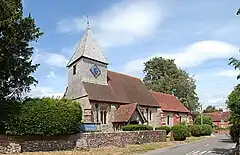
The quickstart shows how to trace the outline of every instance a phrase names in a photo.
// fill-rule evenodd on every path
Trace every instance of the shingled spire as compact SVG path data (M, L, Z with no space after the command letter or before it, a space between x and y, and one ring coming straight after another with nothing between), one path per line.
M93 37L90 26L89 21L87 21L87 26L85 32L85 33L82 39L78 45L75 51L68 64L67 63L67 67L71 66L73 64L77 61L82 57L88 58L92 60L94 60L105 64L109 64L108 63L103 54L99 44L95 38Z

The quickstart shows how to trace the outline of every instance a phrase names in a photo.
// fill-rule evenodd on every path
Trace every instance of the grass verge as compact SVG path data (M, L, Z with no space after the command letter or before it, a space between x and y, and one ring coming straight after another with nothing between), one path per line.
M212 136L205 137L207 136L203 137L186 137L188 138L184 141L180 142L174 142L169 140L169 138L168 137L167 142L156 142L143 144L137 145L129 145L126 147L121 148L117 147L109 147L95 148L88 150L80 150L66 151L62 151L44 152L35 152L31 153L31 152L22 153L21 155L131 155L135 154L142 153L160 148L165 148L173 146L177 144L181 144L194 142L206 139L206 138L210 138Z

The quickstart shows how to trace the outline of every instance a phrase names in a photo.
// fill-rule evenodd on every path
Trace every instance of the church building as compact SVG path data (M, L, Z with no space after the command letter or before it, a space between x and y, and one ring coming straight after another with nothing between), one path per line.
M108 62L103 54L99 44L92 34L90 27L88 23L83 37L77 47L67 66L68 68L68 84L64 96L69 99L77 101L81 104L83 111L83 120L87 123L100 123L100 127L102 131L111 131L120 129L122 125L133 124L148 124L154 127L160 126L162 122L165 118L162 115L162 111L159 104L148 90L147 88L140 79L108 70Z

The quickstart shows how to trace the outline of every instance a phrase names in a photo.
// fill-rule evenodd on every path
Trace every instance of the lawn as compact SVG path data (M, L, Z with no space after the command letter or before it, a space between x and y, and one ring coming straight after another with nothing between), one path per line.
M117 147L110 147L96 148L88 150L79 150L67 151L63 151L45 152L23 153L20 155L131 155L139 153L142 153L160 148L164 148L172 146L179 144L189 143L194 142L208 138L212 137L210 136L206 136L204 137L189 137L184 141L180 142L174 142L169 140L169 138L168 137L167 142L156 142L143 144L137 145L130 145L126 147L121 148Z

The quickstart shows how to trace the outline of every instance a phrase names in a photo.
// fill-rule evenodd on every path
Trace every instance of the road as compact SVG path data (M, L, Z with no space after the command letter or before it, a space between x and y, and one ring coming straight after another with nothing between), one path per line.
M235 143L232 142L229 138L229 137L224 134L216 134L216 136L215 138L211 138L203 141L187 144L178 145L173 147L163 149L159 149L149 152L148 152L143 155L221 155L228 155L230 150L235 146Z

